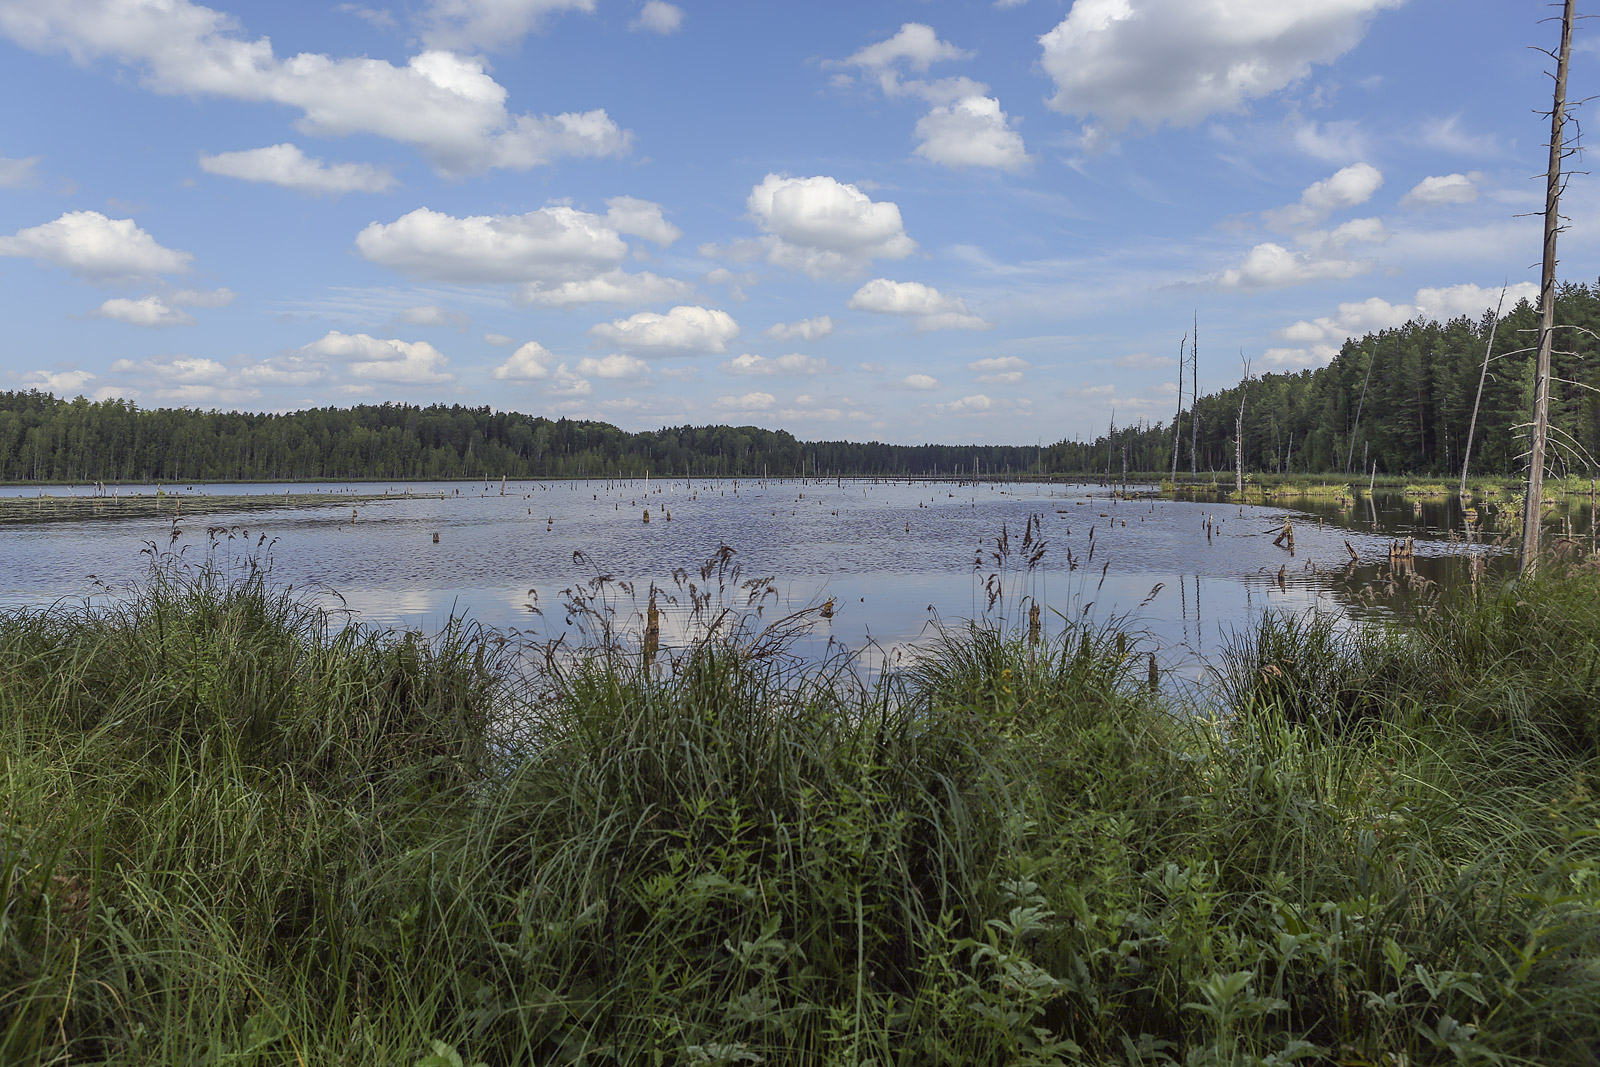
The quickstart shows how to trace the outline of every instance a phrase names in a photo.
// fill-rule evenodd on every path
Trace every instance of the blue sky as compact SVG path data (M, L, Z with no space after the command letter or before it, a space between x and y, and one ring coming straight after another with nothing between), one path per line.
M1032 444L1171 415L1179 341L1199 314L1201 389L1237 382L1243 353L1258 371L1322 365L1347 337L1416 318L1480 314L1510 282L1514 301L1537 276L1542 193L1549 59L1528 47L1557 41L1546 4L1503 0L1036 0L784 4L642 0L438 0L206 5L182 0L0 0L0 386L168 405L272 410L383 401L466 403L537 414L602 419L633 430L685 423L753 423L816 438ZM1600 209L1592 178L1576 177L1568 194L1562 277L1593 281ZM1571 95L1595 93L1596 54L1580 24Z

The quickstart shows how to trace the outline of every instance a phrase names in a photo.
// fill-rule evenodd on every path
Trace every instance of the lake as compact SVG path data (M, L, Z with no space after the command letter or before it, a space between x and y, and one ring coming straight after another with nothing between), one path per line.
M747 625L759 628L795 610L832 601L831 619L815 614L796 651L815 658L844 646L871 668L894 664L936 622L986 617L1023 627L1034 603L1046 628L1058 631L1066 619L1123 617L1176 678L1194 677L1233 634L1265 610L1322 611L1353 620L1389 615L1406 599L1467 580L1471 557L1505 568L1493 504L1479 504L1478 525L1469 529L1454 496L1416 504L1399 496L1239 506L1219 499L1173 500L1086 484L695 479L556 482L165 486L160 500L179 504L177 517L32 519L24 504L44 505L39 488L0 488L0 499L21 511L0 527L0 606L38 606L125 587L147 573L153 551L173 551L192 562L211 552L235 564L254 553L269 561L274 579L349 608L361 622L434 632L453 614L547 639L571 632L585 621L568 610L575 592L624 631L638 632L652 583L659 590L664 646L693 639L692 606L748 608ZM1390 562L1390 544L1414 538L1415 561ZM43 492L81 504L94 489L57 487ZM106 495L156 497L157 487L122 487ZM1287 520L1294 525L1294 551L1273 543ZM292 507L260 500L295 493ZM727 545L718 570L702 570Z

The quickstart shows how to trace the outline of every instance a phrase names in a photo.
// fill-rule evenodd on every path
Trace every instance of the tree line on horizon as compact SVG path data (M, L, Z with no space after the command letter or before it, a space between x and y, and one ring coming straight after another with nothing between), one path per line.
M954 477L1171 471L1198 473L1233 471L1236 423L1243 399L1241 450L1247 472L1458 476L1491 328L1495 335L1472 444L1472 474L1512 476L1525 470L1526 431L1532 400L1538 310L1523 300L1496 321L1493 313L1441 323L1422 319L1346 341L1329 366L1261 375L1200 398L1170 421L1109 428L1093 440L1063 440L1049 446L896 444L879 442L801 441L786 431L747 426L684 426L634 433L597 421L546 418L460 405L383 404L270 413L139 407L124 399L67 400L34 390L0 392L0 481L21 482L421 479L659 476L944 475ZM1600 285L1566 283L1557 293L1558 344L1552 372L1552 468L1556 474L1589 474L1600 464L1600 358L1600 294Z

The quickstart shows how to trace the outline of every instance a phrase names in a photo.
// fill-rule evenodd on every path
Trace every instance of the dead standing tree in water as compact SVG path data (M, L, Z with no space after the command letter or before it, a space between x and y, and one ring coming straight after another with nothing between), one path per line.
M1235 448L1236 493L1242 496L1244 487L1243 478L1243 446L1242 442L1243 426L1243 417L1250 378L1250 362L1245 359L1241 350L1241 360L1244 366L1244 374L1241 384L1241 397L1238 415L1236 421Z
M1181 419L1183 395L1183 355L1188 343L1188 334L1186 333L1180 343L1180 356L1177 379L1178 391L1177 409L1175 414L1171 478L1175 487L1178 467L1181 438Z
M1197 480L1198 404L1198 315L1196 310L1191 343L1191 473L1191 482ZM1180 363L1180 379L1182 369Z
M1576 144L1569 147L1564 137L1567 108L1566 93L1575 0L1564 0L1559 49L1555 52L1544 51L1557 61L1549 143L1540 302L1541 314L1527 485L1524 503L1523 532L1520 555L1520 574L1532 575L1537 569L1540 546L1540 527L1543 507L1542 488L1548 433L1549 403L1555 294L1556 246L1561 224L1559 205L1562 188L1562 163L1565 156L1578 150Z
M1467 482L1471 451L1477 418L1498 324L1502 312L1507 286L1503 285L1489 334L1476 395L1464 448L1459 493L1462 497L1467 494Z

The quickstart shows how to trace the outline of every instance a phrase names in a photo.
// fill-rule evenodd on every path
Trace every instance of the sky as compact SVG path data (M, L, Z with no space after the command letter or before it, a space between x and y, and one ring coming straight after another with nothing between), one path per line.
M1351 337L1423 317L1445 320L1536 294L1550 91L1556 8L1525 0L817 0L804 4L695 0L435 0L200 4L191 0L0 0L0 358L0 387L164 406L274 411L380 402L463 404L649 429L688 423L754 424L813 439L1033 444L1172 417L1182 339L1197 326L1201 391L1234 385L1244 373L1320 367ZM1600 271L1598 179L1575 174L1565 200L1561 277L1592 282ZM1571 97L1599 94L1600 33L1578 23Z

